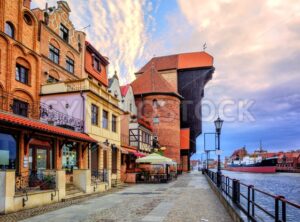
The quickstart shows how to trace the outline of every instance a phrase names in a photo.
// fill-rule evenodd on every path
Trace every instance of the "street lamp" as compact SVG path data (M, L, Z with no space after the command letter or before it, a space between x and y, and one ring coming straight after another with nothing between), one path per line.
M224 121L218 117L217 120L214 121L215 126L216 130L218 144L217 142L218 158L217 176L217 186L220 188L222 184L221 177L221 169L220 152L220 139L221 129Z

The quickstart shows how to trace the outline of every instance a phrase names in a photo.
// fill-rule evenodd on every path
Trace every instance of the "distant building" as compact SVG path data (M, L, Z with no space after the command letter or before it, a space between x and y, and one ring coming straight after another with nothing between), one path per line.
M160 145L166 147L164 155L173 159L179 164L179 170L189 171L190 167L190 156L196 152L196 138L202 133L201 114L201 100L204 95L204 86L212 77L214 71L213 62L213 57L204 52L197 52L193 53L184 53L176 55L172 55L152 58L149 62L136 73L137 78L132 84L138 110L138 116L143 115L153 125L154 133L159 137ZM188 139L188 147L181 147L181 143L180 138ZM197 108L197 115L194 113Z

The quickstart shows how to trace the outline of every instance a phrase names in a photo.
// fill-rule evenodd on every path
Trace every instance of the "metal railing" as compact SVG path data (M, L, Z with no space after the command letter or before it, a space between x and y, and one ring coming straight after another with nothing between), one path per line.
M40 171L24 172L18 175L16 175L16 179L15 188L16 193L20 192L29 191L44 190L55 189L56 187L56 172L53 170L42 170Z
M105 169L101 169L103 170L93 170L91 173L91 178L92 184L96 184L104 182L108 182L108 177L107 170Z
M231 199L233 203L235 203L239 209L243 211L251 220L256 221L272 221L279 222L296 221L296 218L299 218L300 214L300 205L287 200L286 200L284 196L280 196L274 195L256 188L252 185L250 185L243 183L238 180L222 175L222 182L220 188L223 194ZM212 171L208 171L207 174L210 179L213 183L217 185L217 173ZM298 215L287 215L287 211L293 214L293 212Z

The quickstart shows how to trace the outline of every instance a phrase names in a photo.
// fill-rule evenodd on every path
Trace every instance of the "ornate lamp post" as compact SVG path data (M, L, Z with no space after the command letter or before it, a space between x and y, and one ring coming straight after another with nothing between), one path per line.
M217 186L220 187L221 187L222 183L221 178L221 169L220 152L220 139L221 129L224 121L218 117L217 120L214 121L215 127L216 128L217 140L218 141L217 144L218 159L217 176Z

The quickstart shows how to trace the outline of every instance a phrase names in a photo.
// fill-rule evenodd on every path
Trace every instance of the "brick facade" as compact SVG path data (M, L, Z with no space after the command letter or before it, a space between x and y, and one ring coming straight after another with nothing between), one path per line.
M0 103L1 109L8 111L12 111L12 107L13 99L17 99L28 103L29 107L29 117L38 118L39 116L38 106L39 102L40 80L40 66L39 45L36 39L38 32L38 22L34 15L28 9L24 7L21 0L5 1L1 0L0 3L0 60L0 93L2 96ZM17 63L28 69L28 85L16 80L16 69ZM14 30L14 36L12 37L6 34L5 28L6 23L10 23ZM24 16L26 15L29 20L25 21Z
M164 151L164 155L174 160L178 163L180 163L180 100L178 97L169 95L147 95L143 96L143 100L141 97L136 97L136 102L138 109L138 116L144 116L144 119L152 123L154 135L157 135L160 143L161 147L166 147L166 150ZM153 124L153 117L159 117L159 124ZM153 108L153 101L156 100L158 104L157 108Z
M83 74L84 64L84 55L85 33L76 30L69 18L70 9L68 7L64 2L58 2L57 8L39 9L32 10L39 19L41 25L39 38L41 46L42 67L41 74L41 83L44 84L48 82L49 76L57 80L62 81L75 80L81 78ZM49 49L50 45L54 46L55 48L59 49L59 60L58 65L49 59ZM68 31L68 41L65 41L60 35L60 30L62 24ZM67 67L67 58L73 59L74 63L74 72L69 72L66 67Z

